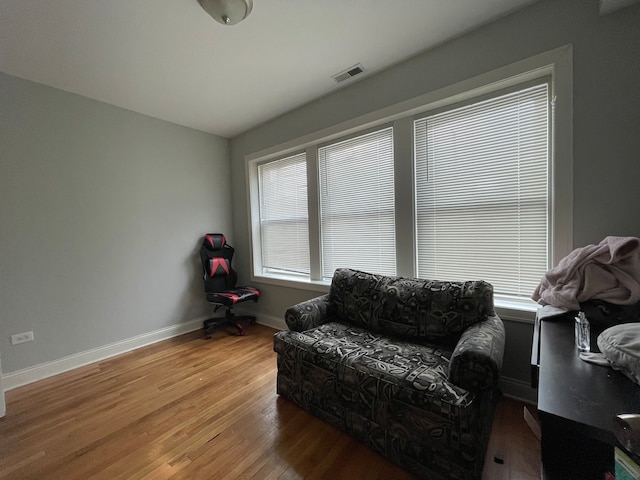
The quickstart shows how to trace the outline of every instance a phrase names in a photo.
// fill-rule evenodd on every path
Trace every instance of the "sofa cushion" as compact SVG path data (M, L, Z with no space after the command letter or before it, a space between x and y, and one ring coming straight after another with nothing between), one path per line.
M454 345L466 328L495 314L493 303L493 287L485 281L449 282L411 278L383 276L350 269L337 269L334 274L329 295L330 302L340 320L375 332Z
M351 391L349 397L356 401L364 389L377 400L385 402L393 401L429 410L433 408L440 409L444 405L463 407L472 402L474 397L470 392L447 381L451 352L438 346L422 345L398 340L341 322L329 322L314 329L303 332L282 331L275 334L274 349L290 362L290 368L298 368L304 361L319 367L333 378L332 385L339 385L343 395ZM327 385L326 378L319 383Z

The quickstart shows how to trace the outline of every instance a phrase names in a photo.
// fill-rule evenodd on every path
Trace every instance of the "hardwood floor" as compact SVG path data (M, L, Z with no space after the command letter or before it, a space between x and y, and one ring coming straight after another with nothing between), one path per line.
M301 410L275 394L275 354L272 349L273 329L257 325L248 327L247 336L239 337L221 330L216 332L211 340L204 340L201 332L193 332L7 392L7 416L0 421L0 479L222 479L408 479L412 476L339 431ZM540 478L539 445L523 419L523 404L503 397L496 413L483 476L484 480L531 480ZM502 465L493 461L496 452L505 460Z

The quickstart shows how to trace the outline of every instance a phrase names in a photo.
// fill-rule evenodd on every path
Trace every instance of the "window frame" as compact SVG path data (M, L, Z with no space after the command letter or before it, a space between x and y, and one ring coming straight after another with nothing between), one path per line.
M412 132L414 119L446 107L497 93L545 77L550 77L551 118L549 172L549 266L554 265L573 249L573 101L573 85L572 45L560 47L411 99L337 124L302 137L249 154L245 158L249 218L251 281L261 283L326 293L330 284L317 275L320 270L320 234L318 188L317 148L331 142L362 134L389 124L393 125L394 136L396 216L396 236L397 274L401 276L415 276L415 228L413 218L415 212ZM259 259L260 247L255 215L257 198L256 174L257 164L283 157L306 150L308 179L310 252L312 275L307 279L294 279L284 276L268 276L256 274L255 264ZM498 313L515 321L532 322L538 306L532 301L526 301L497 295L495 301ZM408 187L406 178L411 179Z

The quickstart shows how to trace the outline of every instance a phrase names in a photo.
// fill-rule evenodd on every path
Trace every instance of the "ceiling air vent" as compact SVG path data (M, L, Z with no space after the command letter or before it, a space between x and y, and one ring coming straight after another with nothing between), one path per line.
M332 76L333 79L338 83L342 82L346 80L354 77L365 72L365 70L361 64L356 64L343 71Z

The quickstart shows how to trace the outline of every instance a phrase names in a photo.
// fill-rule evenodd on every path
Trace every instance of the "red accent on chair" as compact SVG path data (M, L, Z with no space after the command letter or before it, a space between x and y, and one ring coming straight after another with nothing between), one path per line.
M206 234L205 239L210 245L211 249L222 249L226 244L226 237L221 234Z
M247 290L251 293L257 296L261 295L260 294L260 291L254 288L250 287L245 287L245 290Z
M229 269L229 265L227 260L223 258L212 258L210 261L210 272L209 274L212 278L218 274L218 269L221 267L224 272L224 275L228 276L230 272Z
M220 292L216 294L216 295L224 297L231 299L233 304L237 303L240 297L239 295L232 293Z

